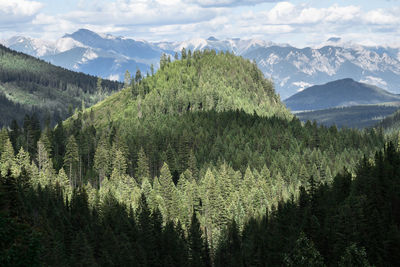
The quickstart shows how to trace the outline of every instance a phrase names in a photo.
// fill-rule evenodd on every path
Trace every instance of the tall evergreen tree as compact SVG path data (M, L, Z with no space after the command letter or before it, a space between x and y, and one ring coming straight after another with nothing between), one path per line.
M64 158L64 165L68 171L69 175L70 182L75 188L77 185L77 171L79 159L78 148L75 138L72 134L68 139L67 141L66 148L66 152Z

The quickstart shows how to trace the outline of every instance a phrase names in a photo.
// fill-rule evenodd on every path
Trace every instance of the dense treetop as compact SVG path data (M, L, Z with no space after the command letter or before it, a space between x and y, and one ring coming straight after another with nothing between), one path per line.
M279 97L275 93L272 83L264 78L261 72L254 63L229 53L217 53L213 51L195 51L192 55L190 51L182 54L181 59L171 62L170 58L164 55L160 62L160 69L154 74L148 75L144 79L139 70L131 80L127 79L125 89L93 107L93 113L97 124L105 125L111 121L118 124L137 123L141 118L163 114L171 115L184 113L188 111L204 111L209 110L224 111L241 109L248 113L266 117L275 116L282 118L291 118L292 116L281 103Z

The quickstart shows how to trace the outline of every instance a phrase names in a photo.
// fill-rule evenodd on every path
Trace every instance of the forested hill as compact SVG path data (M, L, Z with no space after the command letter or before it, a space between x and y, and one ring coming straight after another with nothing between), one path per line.
M138 71L130 80L130 76L126 76L126 88L119 93L112 96L94 107L92 111L96 120L96 124L104 125L111 121L118 124L135 123L140 119L149 115L153 117L162 114L176 115L189 111L201 111L214 110L218 112L232 110L242 110L249 114L256 114L267 117L276 116L282 118L292 118L290 114L283 105L274 90L272 83L264 78L256 64L242 58L229 53L217 53L213 51L196 51L192 53L183 51L180 60L176 54L174 61L164 55L160 61L160 69L154 74L149 74L146 78Z
M398 168L400 155L388 157L389 163L376 157L376 172L371 172L372 164L358 169L355 164L364 156L364 162L369 164L375 152L384 147L385 139L381 129L354 130L320 126L306 121L304 125L284 108L271 85L251 62L227 53L217 54L211 51L191 53L183 51L182 58L172 61L162 56L159 72L143 79L139 71L132 79L127 75L124 89L91 108L80 110L65 123L40 131L35 120L0 131L0 237L0 266L120 266L325 266L334 266L344 258L345 266L354 266L353 261L361 257L363 267L368 261L377 266L389 266L397 260L398 248L391 246L398 244L398 219L390 218L390 203L397 204L399 198L393 181L384 178ZM365 182L357 194L350 184L354 176ZM380 258L378 248L388 252ZM336 176L345 169L345 177ZM376 177L367 180L364 174Z
M81 108L83 101L85 106L90 106L107 96L112 92L121 88L121 84L117 82L106 80L98 80L97 77L71 71L55 66L33 57L8 49L0 44L0 104L2 112L0 116L0 126L6 125L10 125L12 119L22 122L26 113L31 113L36 112L41 119L49 118L54 122L71 115L75 108Z

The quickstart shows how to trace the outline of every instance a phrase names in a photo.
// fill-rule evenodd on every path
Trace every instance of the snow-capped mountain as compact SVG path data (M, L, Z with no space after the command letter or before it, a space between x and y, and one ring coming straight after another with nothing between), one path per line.
M375 85L394 93L400 93L400 62L395 49L373 48L358 46L350 47L330 46L326 46L319 48L303 48L272 46L270 47L262 47L246 53L242 54L245 58L255 59L265 76L271 78L275 83L276 88L282 98L286 98L306 88L316 84L322 84L331 81L347 78L351 78L357 81Z
M169 51L180 52L184 48L192 50L196 50L213 49L219 51L228 51L240 55L247 51L250 51L257 48L262 47L268 47L276 44L269 42L261 40L253 39L243 40L238 38L234 38L225 40L219 40L214 37L210 37L206 39L198 38L189 40L181 42L163 42L153 43L162 50Z
M400 93L400 49L388 47L368 47L344 42L338 37L331 38L317 47L298 48L285 44L280 44L254 39L245 40L234 38L222 40L212 37L205 39L200 38L179 42L154 42L140 41L128 38L99 34L85 29L81 29L71 34L67 34L53 42L37 39L21 37L15 37L2 41L5 45L13 49L41 58L54 64L70 69L108 78L122 80L127 69L134 74L138 68L143 72L149 71L151 63L157 68L161 54L166 53L172 56L175 52L179 52L183 47L192 50L214 49L218 51L228 51L255 61L266 77L272 79L279 94L284 99L310 86L350 77L356 81L372 84L395 93Z

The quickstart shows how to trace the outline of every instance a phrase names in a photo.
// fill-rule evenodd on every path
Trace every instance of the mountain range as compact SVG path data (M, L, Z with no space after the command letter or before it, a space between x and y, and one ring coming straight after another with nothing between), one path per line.
M351 78L359 82L363 82L375 85L394 93L400 93L400 49L388 47L369 47L348 43L344 43L338 38L332 38L318 47L297 48L287 44L277 44L263 40L251 39L246 40L235 38L220 40L214 37L193 39L184 41L168 42L151 42L110 35L98 34L86 29L81 29L71 34L67 34L55 41L44 40L18 36L1 41L5 45L15 50L29 54L65 68L111 79L122 80L127 69L134 74L138 68L145 73L149 71L152 63L156 69L159 65L159 59L163 52L172 56L184 47L193 50L213 49L219 51L228 51L251 60L255 60L266 78L270 78L274 82L277 93L284 99L310 86L345 78Z
M396 102L400 101L400 95L394 94L376 86L363 83L357 82L350 78L338 80L321 85L315 85L295 94L284 101L287 107L293 111L318 110L339 107L344 107L360 105L375 104L387 102Z

